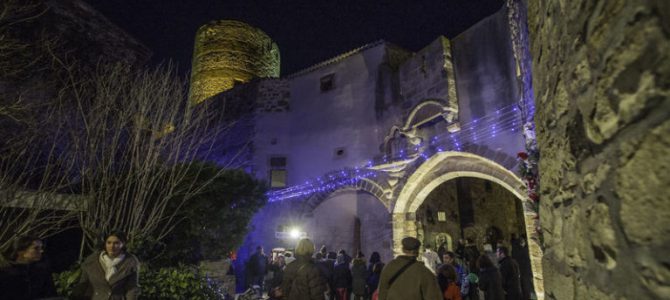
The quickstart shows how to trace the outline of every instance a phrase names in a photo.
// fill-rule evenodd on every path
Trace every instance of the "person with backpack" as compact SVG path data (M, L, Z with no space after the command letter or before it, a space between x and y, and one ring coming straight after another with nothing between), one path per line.
M442 300L443 296L441 292L435 276L423 263L417 260L421 244L418 239L411 237L406 237L401 241L403 254L390 261L383 269L380 278L378 296L378 300L404 300L408 299L419 300Z

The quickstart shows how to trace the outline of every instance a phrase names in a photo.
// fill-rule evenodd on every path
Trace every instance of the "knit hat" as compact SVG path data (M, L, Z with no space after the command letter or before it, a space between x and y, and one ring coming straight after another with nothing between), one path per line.
M407 238L403 238L401 242L403 250L406 251L415 251L419 249L421 245L421 242L417 239L413 237L405 237Z

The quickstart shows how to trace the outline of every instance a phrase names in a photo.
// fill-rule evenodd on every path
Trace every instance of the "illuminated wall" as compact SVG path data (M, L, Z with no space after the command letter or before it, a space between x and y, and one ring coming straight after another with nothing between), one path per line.
M222 21L214 21L200 27L196 34L192 67L192 73L189 99L193 103L199 103L208 98L231 88L237 83L243 83L255 78L278 77L280 72L280 60L279 49L269 36L259 29L238 21L224 20Z

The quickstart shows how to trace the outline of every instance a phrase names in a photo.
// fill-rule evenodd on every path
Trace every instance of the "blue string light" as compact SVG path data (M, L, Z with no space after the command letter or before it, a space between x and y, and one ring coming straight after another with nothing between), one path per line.
M448 151L462 151L462 146L466 143L472 142L481 143L487 140L492 139L507 131L516 133L521 120L520 112L516 104L497 109L494 113L473 120L468 124L462 124L460 131L437 134L429 139L428 146L421 142L417 145L408 145L408 149L399 149L399 155L392 157L388 155L383 155L381 160L383 165L392 161L398 161L414 159L428 160L433 154ZM346 186L354 186L364 179L371 178L377 178L382 171L372 170L375 165L373 160L368 160L364 166L343 169L325 174L312 180L305 181L305 184L294 186L279 190L272 191L267 194L270 202L307 197L315 193L330 192Z

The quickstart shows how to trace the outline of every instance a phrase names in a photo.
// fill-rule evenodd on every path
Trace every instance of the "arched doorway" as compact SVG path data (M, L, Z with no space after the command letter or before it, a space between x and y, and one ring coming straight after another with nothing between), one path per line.
M391 249L392 231L390 222L391 216L386 205L374 195L368 192L351 188L345 188L332 193L320 201L317 205L303 213L302 223L308 237L312 239L319 248L322 244L330 251L337 251L343 249L352 256L360 249L368 258L373 251L379 252L383 262L392 259L393 253Z
M527 241L528 245L533 276L534 288L539 299L543 299L544 294L542 280L542 252L537 240L532 237L535 232L537 215L530 207L531 203L524 190L525 185L515 174L493 161L471 153L447 151L436 153L414 171L401 191L392 208L394 252L400 254L400 240L408 235L417 237L422 230L422 223L417 221L423 217L420 208L430 194L446 182L460 178L478 178L482 183L489 182L497 185L508 192L517 202L514 206L520 208L519 227L523 227L530 237ZM449 214L444 214L448 218Z

